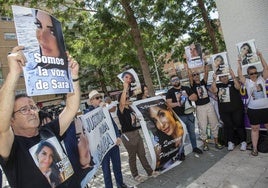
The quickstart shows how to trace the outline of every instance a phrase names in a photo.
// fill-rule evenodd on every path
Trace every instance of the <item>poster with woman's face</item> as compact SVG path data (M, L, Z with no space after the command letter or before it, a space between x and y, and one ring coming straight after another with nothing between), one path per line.
M185 47L186 60L188 65L188 69L189 67L190 69L202 67L203 65L202 53L201 44L197 43L198 44L194 44L194 43L190 45Z
M17 37L19 45L26 47L23 51L27 61L26 65L23 69L25 79L26 91L29 96L52 94L57 94L73 92L73 87L70 72L68 68L68 64L61 24L57 19L46 12L36 9L18 6L12 6Z
M63 151L60 144L57 139L56 137L52 137L46 140L42 140L37 144L30 148L29 151L35 163L41 172L47 179L51 186L51 187L55 188L58 185L62 183L70 177L74 172L71 164L68 158Z
M230 75L229 74L229 66L227 54L226 52L220 52L222 53L213 54L211 57L211 61L214 73L218 76Z
M242 72L244 76L245 75L247 74L246 70L248 66L255 65L258 71L258 72L262 70L261 62L260 59L257 54L257 50L256 48L255 41L254 39L250 39L252 40L243 41L236 44L237 50L238 50L238 54L241 59Z
M129 84L129 91L132 92L131 96L136 96L138 94L142 93L140 81L137 74L134 69L130 68L132 69L129 69L117 75L117 76L123 83L126 82Z
M145 139L151 155L153 167L158 170L165 171L179 164L180 164L179 157L182 151L182 147L184 142L186 130L184 124L172 110L168 109L166 102L161 96L157 96L146 99L136 101L132 104L132 108L134 109L138 116L141 120L141 124Z

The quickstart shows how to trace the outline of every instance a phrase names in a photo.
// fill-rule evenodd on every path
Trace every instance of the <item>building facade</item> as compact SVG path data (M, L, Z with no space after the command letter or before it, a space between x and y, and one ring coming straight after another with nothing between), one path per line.
M227 50L230 64L232 68L236 72L237 68L237 64L238 50L236 46L237 43L253 39L255 40L256 48L260 50L267 62L268 60L268 40L267 36L268 30L268 24L267 20L268 14L268 1L266 0L255 1L249 0L235 0L229 1L215 0L216 4L219 14L219 19L222 27L223 35ZM243 72L247 72L244 69Z

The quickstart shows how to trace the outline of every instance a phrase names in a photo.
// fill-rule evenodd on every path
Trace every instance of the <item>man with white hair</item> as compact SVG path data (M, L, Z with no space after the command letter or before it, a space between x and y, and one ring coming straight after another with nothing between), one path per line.
M119 146L121 142L121 136L117 127L117 126L113 120L112 119L117 139L116 141L116 145L109 150L104 157L102 161L103 179L104 177L105 187L108 188L113 187L111 175L110 164L110 160L112 161L113 169L114 174L116 182L118 188L124 188L128 187L127 185L123 183L123 178L121 168L121 163ZM99 107L103 107L106 105L105 104L102 100L102 96L97 90L93 90L89 93L89 97L88 101L89 107L85 110L85 114Z

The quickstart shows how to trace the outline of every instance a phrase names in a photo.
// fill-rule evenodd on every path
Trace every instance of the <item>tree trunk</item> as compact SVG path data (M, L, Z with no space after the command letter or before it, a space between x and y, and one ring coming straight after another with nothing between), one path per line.
M133 10L131 8L128 0L121 0L121 4L123 7L125 11L128 23L131 29L131 36L133 37L135 45L136 45L137 49L138 58L140 63L141 68L145 83L147 85L149 92L150 96L154 96L154 89L152 81L150 74L149 67L146 57L144 49L140 32L138 26Z
M98 74L100 83L102 90L106 96L107 94L108 96L108 91L107 90L105 81L103 80L105 77L105 76L101 68L99 69L98 70Z
M218 45L217 45L215 33L210 23L208 18L208 14L206 8L205 8L203 0L197 0L198 4L199 9L200 8L202 16L206 26L208 33L210 37L211 43L213 49L213 53L218 53L219 49L218 51Z

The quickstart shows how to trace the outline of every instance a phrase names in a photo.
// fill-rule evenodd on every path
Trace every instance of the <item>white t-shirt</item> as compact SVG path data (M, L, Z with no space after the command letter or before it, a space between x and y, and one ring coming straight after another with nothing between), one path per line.
M116 109L114 112L110 112L112 117L114 118L117 117L117 106L118 102L117 101L113 101L109 104L107 104L108 110L112 109L115 105Z
M247 78L246 81L246 85L248 96L247 102L250 109L259 109L268 108L268 99L266 93L267 92L266 90L265 81L263 77L261 76L259 76L255 82Z

